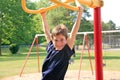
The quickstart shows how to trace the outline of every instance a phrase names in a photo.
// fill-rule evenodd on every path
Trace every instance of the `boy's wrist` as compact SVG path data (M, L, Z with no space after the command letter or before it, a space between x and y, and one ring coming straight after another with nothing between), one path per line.
M78 6L79 11L78 9L79 12L83 12L84 8L82 6Z

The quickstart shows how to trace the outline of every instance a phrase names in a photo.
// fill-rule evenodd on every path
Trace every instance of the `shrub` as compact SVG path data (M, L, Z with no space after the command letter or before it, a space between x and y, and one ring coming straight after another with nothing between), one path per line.
M16 54L18 52L19 48L20 47L16 44L12 44L9 46L9 50L10 50L12 54Z

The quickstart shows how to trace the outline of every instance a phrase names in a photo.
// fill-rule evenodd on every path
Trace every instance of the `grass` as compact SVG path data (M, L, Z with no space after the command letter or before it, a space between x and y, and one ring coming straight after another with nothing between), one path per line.
M19 74L23 66L23 64L25 60L26 56L29 53L27 53L29 49L30 48L23 47L19 50L18 54L14 54L13 56L7 48L3 48L2 51L3 56L0 56L0 78L5 77L16 75L20 75ZM103 67L104 70L115 71L120 71L120 50L106 50L104 51L103 52L103 63L107 64L105 65L107 66ZM26 66L23 73L33 73L37 72L37 68L38 70L37 65L38 67L37 63L38 65L37 60L38 60L37 57L35 50L36 52L36 48L34 47L27 62ZM69 69L72 70L79 70L79 66L80 62L79 57L80 59L80 54L79 52L81 51L77 51L76 53L76 57L74 59L74 63L70 64ZM82 70L91 70L88 58L88 55L86 51L85 52L83 56L82 65ZM45 48L40 48L40 68L41 68L43 61L46 55ZM91 51L92 65L93 63L94 71L95 69L95 64L93 51Z

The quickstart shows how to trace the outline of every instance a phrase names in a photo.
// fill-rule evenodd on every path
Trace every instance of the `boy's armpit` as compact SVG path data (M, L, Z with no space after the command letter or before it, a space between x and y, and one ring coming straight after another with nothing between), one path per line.
M72 50L74 46L75 39L72 38L68 38L68 45L70 48Z

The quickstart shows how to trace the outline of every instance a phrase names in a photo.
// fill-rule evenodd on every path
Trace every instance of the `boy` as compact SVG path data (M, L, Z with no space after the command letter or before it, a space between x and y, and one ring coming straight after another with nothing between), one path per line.
M52 35L50 35L50 29L46 20L46 13L41 13L42 18L43 28L45 35L46 39L48 43L46 50L47 52L47 56L43 64L42 69L42 80L64 80L64 77L68 67L70 57L71 57L73 53L74 55L73 45L74 47L74 42L76 38L76 35L79 29L81 19L82 15L83 9L81 5L79 5L79 9L77 19L71 31L71 33L69 37L68 37L67 33L68 33L67 27L65 27L65 26L61 24L55 27L52 32Z

